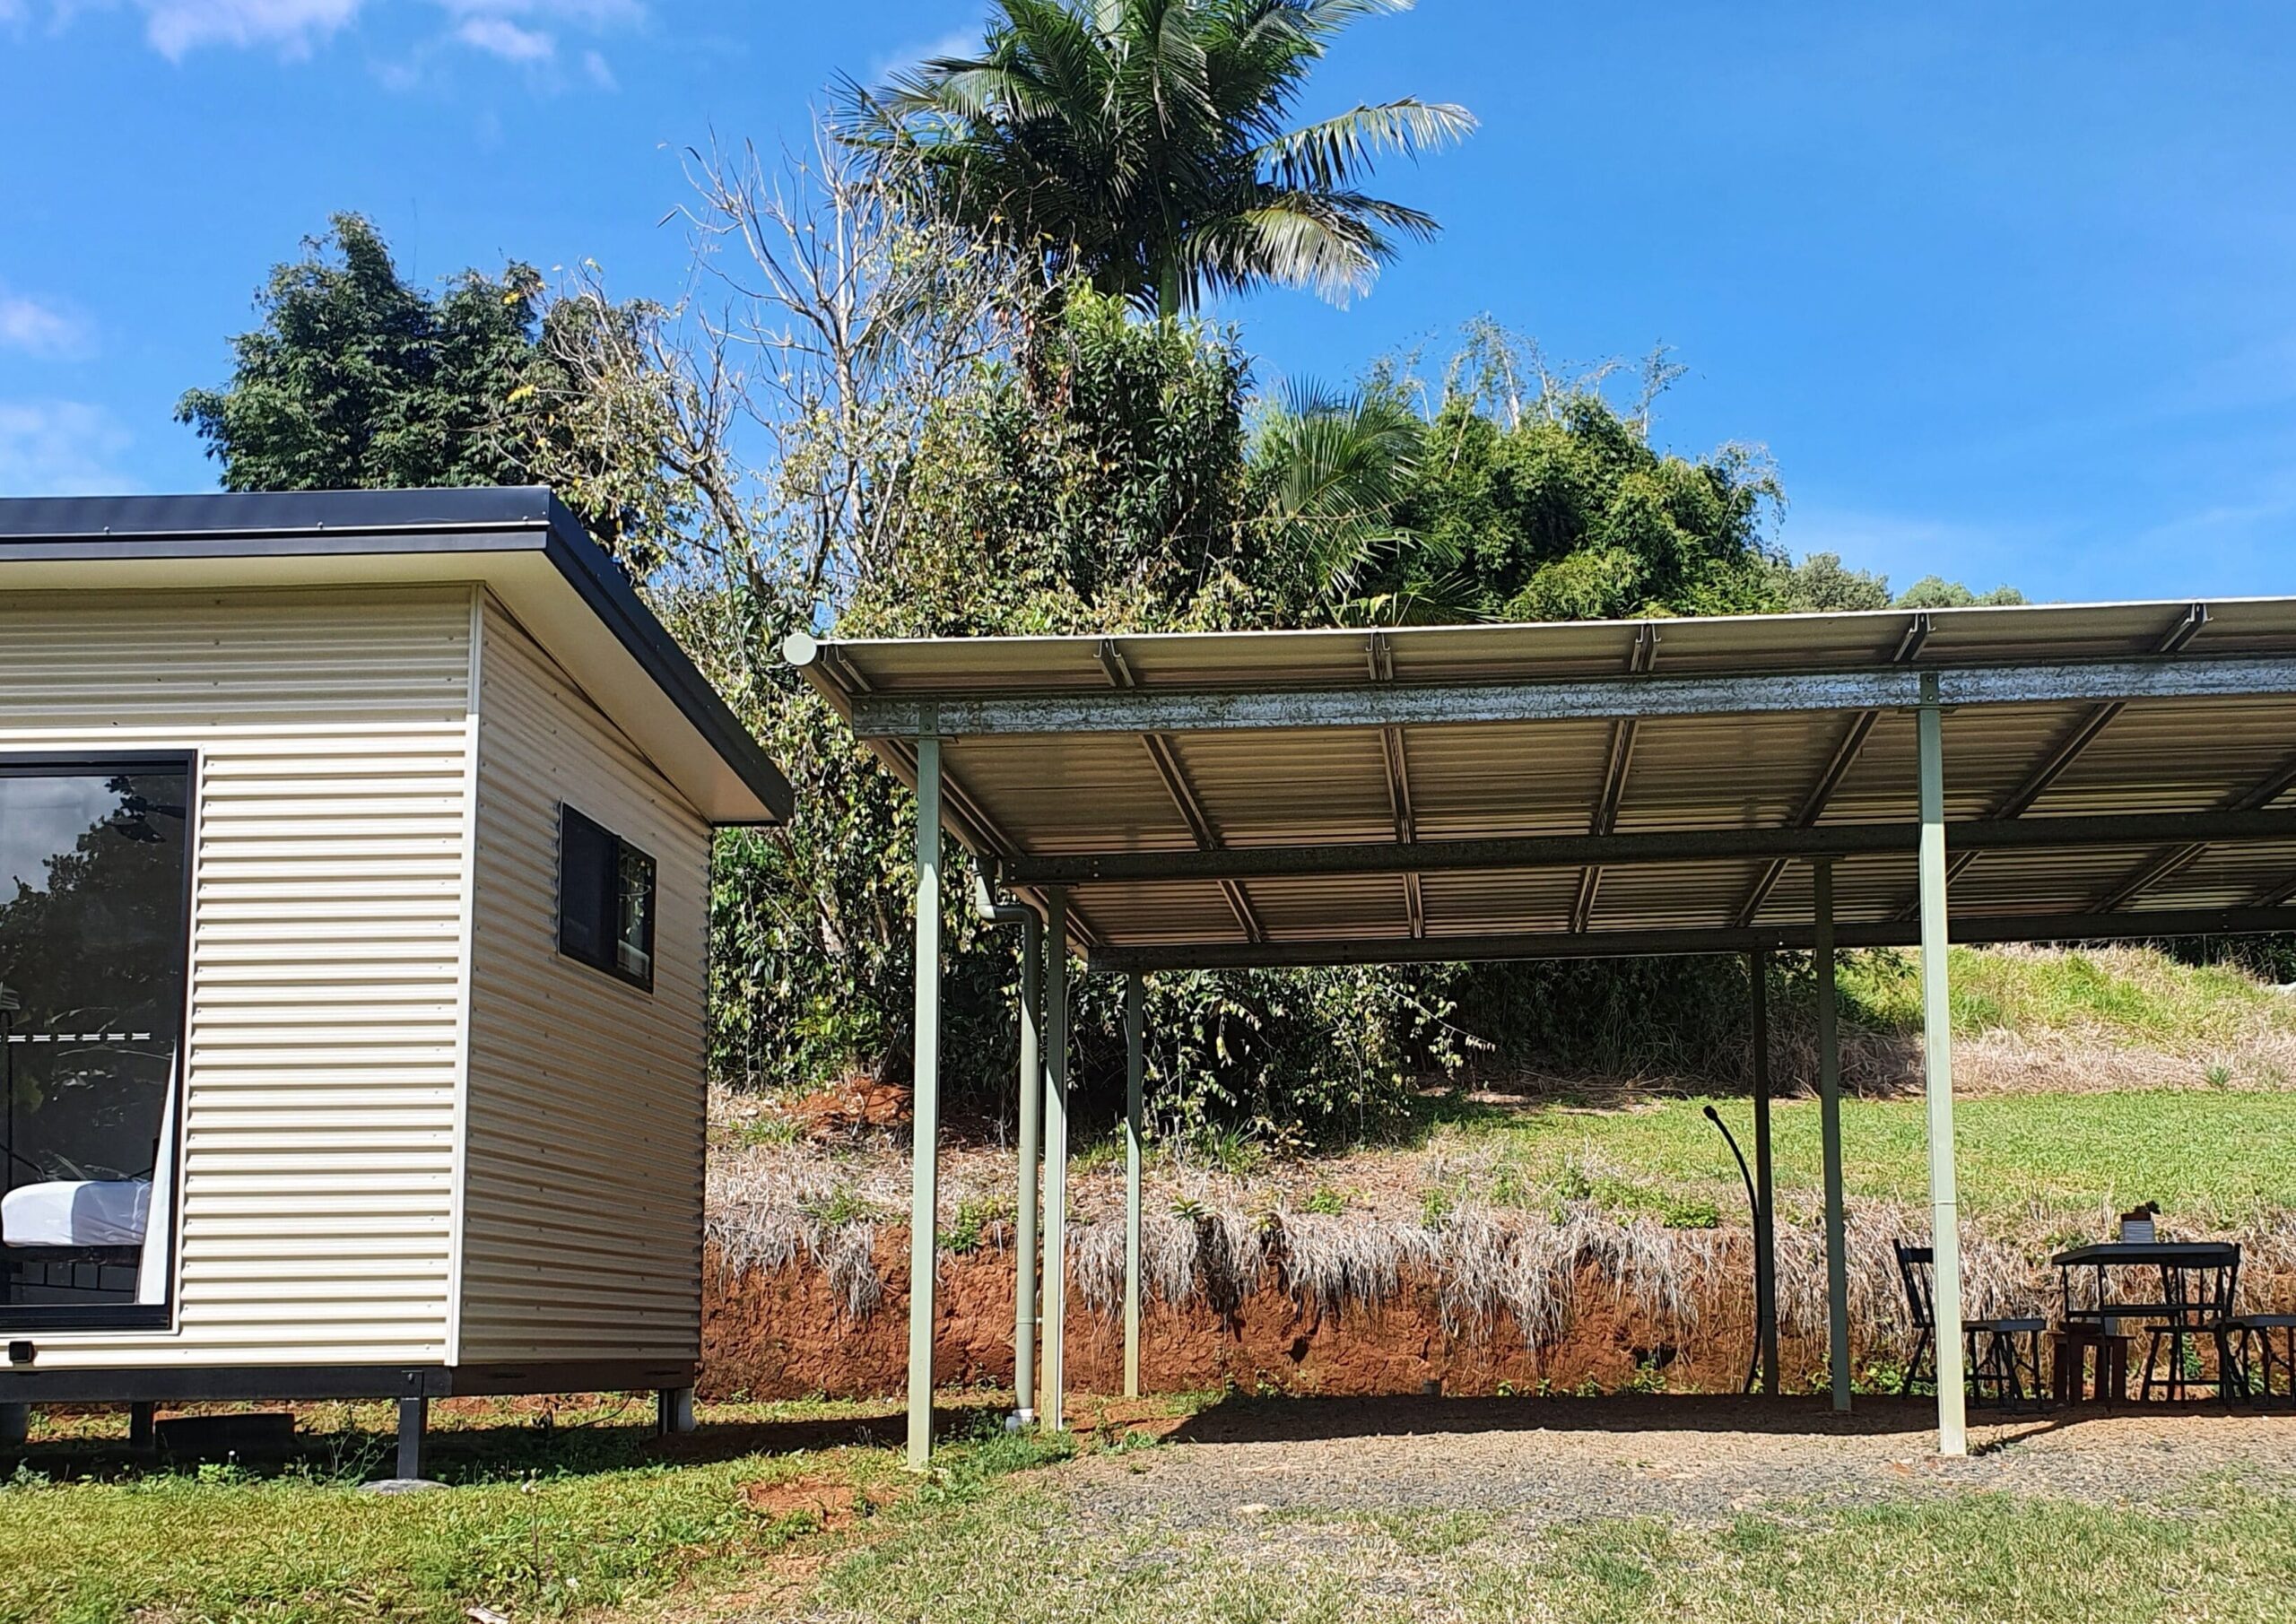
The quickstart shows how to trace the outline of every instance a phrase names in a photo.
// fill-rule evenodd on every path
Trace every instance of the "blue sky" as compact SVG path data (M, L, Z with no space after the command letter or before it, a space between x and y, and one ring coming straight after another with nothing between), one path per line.
M1279 292L1232 306L1263 378L1348 378L1376 354L1420 344L1439 354L1459 320L1487 310L1565 359L1636 353L1664 342L1690 369L1662 407L1659 438L1686 451L1735 439L1768 446L1791 499L1780 536L1796 553L1827 548L1906 581L1930 569L2054 598L2296 592L2296 8L2274 5L1579 5L1425 0L1415 13L1363 23L1326 65L1311 111L1405 91L1466 103L1484 127L1460 151L1386 171L1381 189L1432 211L1448 227L1344 311ZM170 409L184 386L221 382L259 278L338 208L369 213L418 278L518 257L548 268L595 258L618 294L674 294L684 262L679 148L710 137L795 140L834 74L868 75L965 39L983 13L966 0L708 4L675 0L0 0L0 491L208 489L214 471Z

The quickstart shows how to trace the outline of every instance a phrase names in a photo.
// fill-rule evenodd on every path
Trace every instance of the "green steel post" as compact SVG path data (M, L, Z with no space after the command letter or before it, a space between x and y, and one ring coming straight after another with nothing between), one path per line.
M1833 1410L1847 1413L1851 1408L1852 1360L1848 1304L1848 1268L1840 1112L1840 1080L1834 938L1832 862L1822 859L1813 865L1816 1014L1828 1289L1829 1362Z
M1949 1457L1966 1455L1965 1403L1952 1094L1947 947L1948 925L1941 718L1935 673L1925 673L1918 724L1921 838L1919 849L1920 948L1934 1271L1933 1290L1939 1453Z
M1751 954L1754 1151L1756 1186L1755 1252L1756 1323L1763 1394L1779 1396L1780 1382L1777 1307L1774 1208L1774 1159L1771 1128L1771 1085L1768 1022L1768 955L1759 951Z
M1067 1290L1065 1263L1067 1195L1069 1036L1067 983L1066 899L1065 890L1052 890L1046 892L1046 1073L1044 1213L1042 1222L1044 1255L1040 1286L1042 1341L1038 1399L1040 1423L1049 1430L1065 1429L1065 1324Z
M1033 914L1022 921L1020 993L1020 1047L1018 1085L1018 1164L1014 1368L1017 1413L1023 1425L1035 1420L1035 1370L1038 1328L1037 1277L1039 1246L1039 1177L1045 1090L1041 1058L1042 986L1042 922Z
M1139 1397L1141 1386L1143 1119L1144 1087L1144 990L1142 974L1135 971L1126 977L1125 1014L1127 1045L1126 1230L1124 1327L1124 1364L1125 1396Z
M931 1450L937 1238L937 1151L941 915L940 739L928 734L917 741L915 991L912 1178L907 1458L910 1470L925 1469Z

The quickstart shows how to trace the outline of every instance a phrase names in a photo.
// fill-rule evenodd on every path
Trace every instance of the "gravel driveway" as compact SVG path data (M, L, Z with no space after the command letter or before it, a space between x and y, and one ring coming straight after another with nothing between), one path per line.
M1151 1520L1178 1528L1231 1525L1274 1511L1469 1509L1500 1513L1516 1524L1640 1515L1712 1522L1771 1504L1846 1506L1927 1493L1998 1490L2122 1504L2170 1496L2196 1478L2235 1472L2254 1481L2296 1493L2296 1414L2233 1414L2213 1407L1973 1420L1970 1456L1951 1462L1934 1456L1934 1409L1925 1401L1861 1400L1854 1416L1836 1417L1823 1401L1650 1396L1592 1400L1232 1400L1178 1424L1158 1450L1091 1454L1061 1473L1078 1515L1089 1523Z

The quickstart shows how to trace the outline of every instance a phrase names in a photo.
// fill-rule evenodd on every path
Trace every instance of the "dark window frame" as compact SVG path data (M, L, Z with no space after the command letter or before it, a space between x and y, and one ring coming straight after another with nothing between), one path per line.
M195 877L200 836L201 752L193 751L31 751L0 753L0 777L60 776L75 772L93 776L140 771L182 771L185 779L186 826L179 950L183 1002L178 1012L178 1035L170 1087L177 1128L174 1145L167 1147L172 1163L164 1232L163 1298L154 1304L0 1304L0 1329L10 1332L129 1331L169 1332L174 1330L179 1283L177 1242L183 1199L183 1175L187 1132L185 1106L192 989L190 955L194 934ZM162 1214L152 1213L146 1222L162 1221Z
M653 992L659 892L659 866L653 855L566 801L560 803L557 860L557 943L560 955L648 994ZM631 857L646 865L645 904L642 916L642 974L622 964L619 895L623 864ZM589 877L593 883L591 899L601 913L594 925L581 921L571 912L570 856L578 845L603 855L602 874Z

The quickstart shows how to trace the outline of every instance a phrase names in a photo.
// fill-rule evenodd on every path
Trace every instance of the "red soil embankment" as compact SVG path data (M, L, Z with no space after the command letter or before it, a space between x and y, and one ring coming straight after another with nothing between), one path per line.
M1453 1393L1533 1392L1543 1380L1560 1392L1592 1383L1613 1391L1655 1371L1672 1391L1736 1391L1747 1368L1751 1326L1750 1292L1740 1281L1726 1300L1701 1305L1699 1334L1686 1342L1659 1331L1611 1281L1589 1271L1576 1281L1574 1311L1559 1342L1534 1351L1510 1320L1454 1333L1445 1328L1434 1283L1414 1279L1378 1307L1348 1305L1335 1312L1266 1284L1223 1312L1205 1301L1178 1307L1151 1300L1143 1323L1143 1384L1149 1391L1198 1391L1222 1386L1347 1396L1418 1392L1431 1381ZM906 1246L898 1236L879 1240L877 1264L887 1286L872 1314L850 1316L822 1270L804 1265L735 1274L712 1256L707 1268L701 1392L706 1398L867 1397L900 1392L906 1379L908 1278ZM935 1381L948 1385L1010 1385L1013 1378L1013 1271L1011 1253L990 1250L944 1259L936 1299ZM1067 1381L1078 1390L1112 1392L1122 1385L1122 1327L1070 1295ZM1803 1385L1823 1359L1823 1348L1787 1338L1780 1359L1788 1385Z

